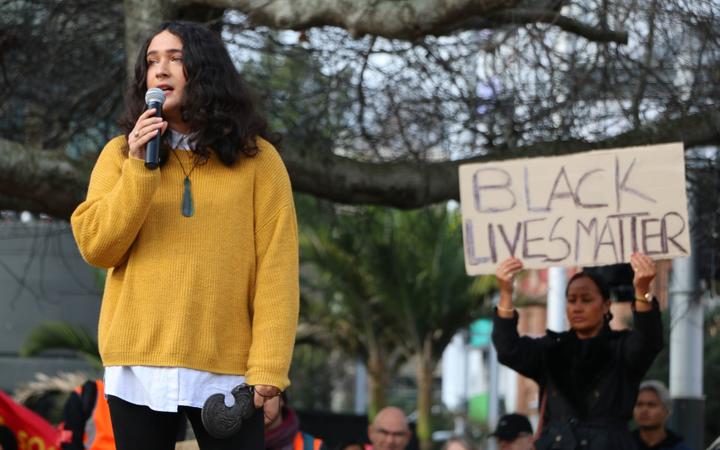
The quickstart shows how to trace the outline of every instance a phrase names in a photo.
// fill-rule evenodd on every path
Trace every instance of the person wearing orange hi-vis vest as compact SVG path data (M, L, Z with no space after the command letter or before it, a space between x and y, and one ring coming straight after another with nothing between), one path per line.
M287 394L283 391L280 401L281 407L280 414L270 423L265 427L265 450L326 450L327 447L321 439L304 432L300 428L300 422L296 413L288 404L287 398Z
M63 414L63 421L60 425L61 431L61 450L115 450L115 443L108 405L104 395L104 384L102 380L90 380L78 387L71 393L64 407Z

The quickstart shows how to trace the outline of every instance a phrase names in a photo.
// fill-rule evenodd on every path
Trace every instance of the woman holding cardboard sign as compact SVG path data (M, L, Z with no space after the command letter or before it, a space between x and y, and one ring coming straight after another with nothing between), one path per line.
M640 382L656 356L663 347L662 328L658 303L649 293L649 286L656 273L655 264L647 255L636 253L631 256L631 265L634 271L635 300L633 305L634 317L634 330L612 331L609 324L611 318L609 292L606 284L598 277L585 272L578 273L569 280L566 290L567 304L566 311L571 330L557 334L548 330L546 336L536 339L519 336L517 330L518 315L512 304L514 278L524 267L518 258L508 258L499 265L496 272L500 293L500 299L496 312L492 337L501 363L536 381L540 387L541 416L536 449L636 449L626 425L631 417Z

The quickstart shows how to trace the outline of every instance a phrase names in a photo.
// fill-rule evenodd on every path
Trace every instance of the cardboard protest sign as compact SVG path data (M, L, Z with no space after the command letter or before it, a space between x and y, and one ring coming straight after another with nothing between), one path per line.
M658 260L689 255L690 244L686 197L684 153L682 143L669 144L589 152L564 156L534 158L465 165L460 167L460 191L466 271L470 275L494 273L499 262L512 255L522 259L526 268L540 268L552 266L593 266L628 262L632 252L641 251Z

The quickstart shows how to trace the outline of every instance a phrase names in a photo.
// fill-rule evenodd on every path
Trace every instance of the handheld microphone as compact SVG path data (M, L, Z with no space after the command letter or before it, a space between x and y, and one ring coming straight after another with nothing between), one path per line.
M157 169L159 165L159 155L161 135L159 131L156 136L146 144L145 167L151 170ZM165 100L164 92L158 88L152 88L146 91L145 100L148 109L156 108L155 117L162 117L162 106Z

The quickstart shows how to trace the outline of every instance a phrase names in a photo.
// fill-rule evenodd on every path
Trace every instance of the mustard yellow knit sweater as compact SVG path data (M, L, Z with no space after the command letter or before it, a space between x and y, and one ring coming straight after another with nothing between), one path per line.
M86 199L73 213L71 220L74 235L81 253L88 263L108 269L99 322L99 346L104 365L141 365L192 368L216 373L245 375L249 384L268 384L284 389L289 385L288 374L298 317L299 291L297 227L289 177L277 151L266 141L258 139L259 153L253 157L244 156L232 167L224 166L214 154L206 164L196 166L190 175L195 211L191 218L181 215L184 174L178 159L172 155L160 170L146 170L142 161L126 157L127 140L122 136L110 141L103 150L93 170ZM192 152L175 151L187 172L193 165Z

